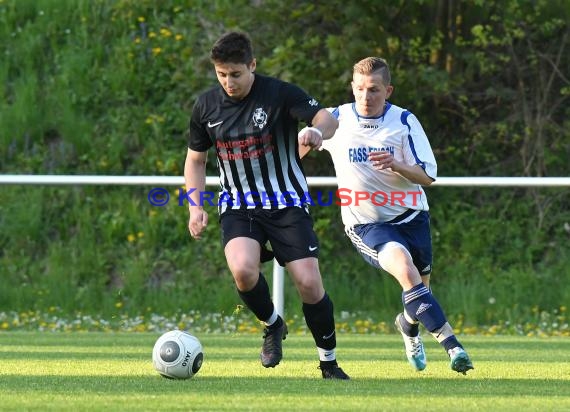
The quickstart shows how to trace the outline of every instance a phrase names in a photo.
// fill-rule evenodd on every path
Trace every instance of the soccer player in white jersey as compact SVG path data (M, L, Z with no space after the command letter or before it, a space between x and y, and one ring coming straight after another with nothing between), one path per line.
M420 322L448 352L453 370L464 374L473 367L471 360L455 335L429 285L432 268L432 252L428 201L422 186L429 186L436 178L437 166L429 141L419 121L412 113L387 101L393 91L389 68L385 60L377 57L367 57L354 65L352 86L355 102L330 109L339 122L339 127L331 139L323 142L322 149L329 151L333 161L338 182L342 218L346 233L358 251L368 263L391 274L401 284L404 311L396 316L395 325L404 338L407 359L418 372L426 368L426 358L419 330ZM311 149L301 146L301 156Z
M202 203L205 184L207 151L214 146L219 170L221 192L218 203L225 256L241 299L265 326L264 340L260 356L263 367L275 367L282 360L282 342L287 334L287 326L274 307L266 280L260 272L260 262L267 259L266 241L272 246L272 252L279 263L285 266L293 279L303 303L302 307L306 322L315 340L323 379L348 380L348 376L337 364L335 351L336 341L333 303L324 289L317 259L319 244L304 198L308 188L299 154L299 143L318 149L324 140L331 137L338 126L337 120L313 98L295 85L255 73L256 64L249 35L239 32L231 32L220 37L212 47L210 55L219 84L199 96L194 106L189 126L188 147L184 173L190 214L188 226L192 237L199 239L209 220ZM298 136L299 120L311 126Z

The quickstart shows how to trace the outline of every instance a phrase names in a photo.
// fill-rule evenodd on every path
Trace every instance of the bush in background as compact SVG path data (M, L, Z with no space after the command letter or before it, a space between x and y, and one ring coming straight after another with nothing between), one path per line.
M210 44L226 29L249 30L255 43L259 71L298 83L329 107L350 99L351 64L368 55L382 55L391 63L395 88L394 103L411 109L424 124L439 162L440 175L545 176L567 175L570 152L567 66L569 60L566 2L499 1L454 3L424 1L383 4L375 2L353 4L262 1L112 1L0 0L0 173L159 175L182 175L186 144L185 130L195 96L216 82L208 57ZM4 287L0 288L0 311L59 308L112 315L119 309L124 312L199 310L231 313L239 303L221 249L215 209L210 210L211 226L201 242L191 241L186 229L187 209L176 204L177 188L171 187L171 202L163 208L151 207L147 200L148 187L40 187L4 186L0 198L0 272ZM429 187L435 260L432 287L451 317L468 324L494 323L533 315L532 306L551 310L570 300L567 244L570 233L569 193L567 189L473 188L445 188ZM400 306L400 292L394 280L365 264L344 236L337 207L315 207L312 211L322 244L321 271L337 311L363 310L390 321ZM311 155L304 161L308 175L333 175L333 170L327 157ZM286 308L299 315L300 301L287 280ZM215 174L215 162L211 159L208 174Z

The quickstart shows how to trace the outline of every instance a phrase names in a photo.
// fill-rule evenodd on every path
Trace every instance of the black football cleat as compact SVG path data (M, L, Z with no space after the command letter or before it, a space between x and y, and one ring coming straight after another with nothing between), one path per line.
M283 321L281 326L274 328L266 327L264 330L264 340L260 356L262 365L267 368L274 367L279 364L282 358L282 341L286 339L288 331L287 327L284 321Z
M350 380L350 378L338 365L334 364L335 365L322 365L318 367L321 369L323 379Z

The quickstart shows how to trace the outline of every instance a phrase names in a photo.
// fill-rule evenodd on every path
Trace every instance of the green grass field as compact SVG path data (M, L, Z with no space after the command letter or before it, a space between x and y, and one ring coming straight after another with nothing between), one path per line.
M151 350L158 333L83 333L1 332L0 337L0 411L145 411L205 411L240 410L373 411L426 410L431 411L468 410L570 411L570 338L493 337L463 336L462 340L471 355L476 369L465 376L452 372L442 349L430 337L425 339L429 367L421 373L413 371L404 358L403 345L398 335L339 334L338 362L352 377L352 381L325 381L320 378L316 353L311 337L304 335L290 335L284 343L284 361L274 369L264 369L257 359L262 336L251 334L203 334L199 336L204 348L204 364L199 373L191 380L177 381L161 378L151 365Z

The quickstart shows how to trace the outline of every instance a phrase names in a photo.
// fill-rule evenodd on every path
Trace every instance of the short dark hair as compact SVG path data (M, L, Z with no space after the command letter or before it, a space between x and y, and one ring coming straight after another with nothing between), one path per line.
M253 60L253 48L249 35L243 32L233 31L225 34L218 39L213 46L210 53L210 58L213 63L225 63L244 64L249 65Z

